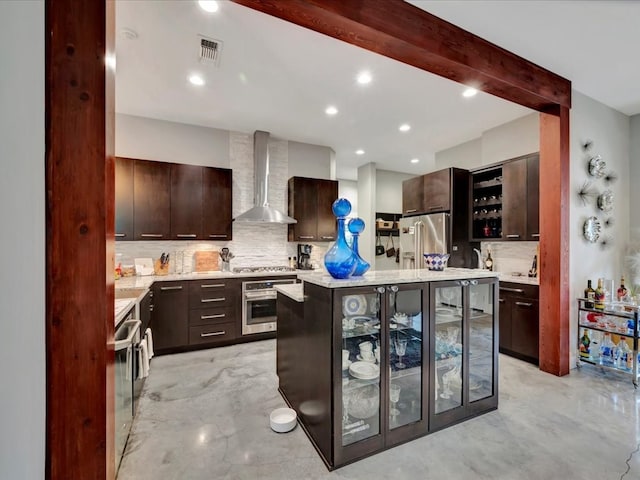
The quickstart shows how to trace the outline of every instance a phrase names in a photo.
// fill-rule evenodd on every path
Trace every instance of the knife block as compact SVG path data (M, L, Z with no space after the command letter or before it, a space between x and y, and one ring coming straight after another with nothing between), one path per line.
M169 271L169 263L167 263L163 265L160 260L161 259L156 259L154 262L154 273L159 276L168 275Z

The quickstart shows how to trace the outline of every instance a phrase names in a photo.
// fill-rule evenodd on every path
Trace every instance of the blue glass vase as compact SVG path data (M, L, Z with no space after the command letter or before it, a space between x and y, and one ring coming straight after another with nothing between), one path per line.
M355 276L362 276L370 268L370 264L367 262L360 256L358 248L358 239L365 227L365 222L360 218L352 218L348 224L348 229L353 237L351 249L356 257L356 267L352 275Z
M324 256L324 263L327 270L332 277L338 279L344 279L350 277L353 273L357 264L357 258L347 242L345 236L345 217L351 212L351 204L346 198L339 198L332 204L332 210L337 219L338 228L336 241Z

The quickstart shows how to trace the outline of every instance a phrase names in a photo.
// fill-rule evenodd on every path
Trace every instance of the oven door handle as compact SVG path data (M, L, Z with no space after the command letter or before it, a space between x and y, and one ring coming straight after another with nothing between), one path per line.
M266 292L255 293L245 292L245 299L248 300L267 300L276 299L278 295L274 292L275 293L264 293Z
M142 322L139 320L127 320L118 328L118 332L125 328L129 330L127 337L121 340L115 341L115 351L123 350L133 344L134 338L138 333Z

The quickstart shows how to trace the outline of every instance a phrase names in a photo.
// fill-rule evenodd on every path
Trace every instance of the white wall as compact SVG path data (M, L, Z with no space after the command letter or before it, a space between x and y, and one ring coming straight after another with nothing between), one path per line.
M634 187L640 185L640 114L633 116L630 120L630 140L631 144L630 149L630 184ZM630 208L630 235L633 240L640 244L640 208ZM630 188L630 194L629 201L630 205L636 206L640 205L640 188Z
M415 177L415 175L383 170L376 170L376 194L375 207L377 212L392 213L402 214L402 181Z
M45 51L44 26L44 2L2 1L0 7L0 57L2 72L0 79L0 145L2 168L0 179L0 216L2 223L0 250L4 253L0 294L0 318L3 324L0 353L0 384L3 390L0 399L0 479L44 479L45 450L45 230L44 59Z
M358 168L358 209L359 217L363 219L367 227L359 239L359 252L362 258L373 265L375 252L375 229L373 226L375 221L376 177L376 168L375 163L368 163Z
M349 180L344 180L340 179L338 185L338 194L339 198L347 198L350 202L352 206L352 210L349 217L358 217L358 182Z
M630 121L629 117L573 90L570 120L570 156L571 160L570 175L570 266L571 332L570 341L573 346L577 333L577 316L574 299L582 294L588 278L596 282L599 277L613 279L617 287L623 269L624 253L629 241L629 218L630 206L629 195ZM614 209L609 215L604 214L595 207L595 198L591 198L586 206L579 198L577 192L585 181L591 181L598 193L609 187L614 193ZM607 170L617 174L618 180L608 187L602 179L596 180L589 176L587 167L588 157L583 151L582 146L587 138L594 143L589 153L601 155L607 165ZM614 218L613 227L603 228L602 236L610 238L611 242L607 248L586 242L582 234L584 219L593 215L601 219ZM571 365L575 364L575 349L571 348ZM540 179L544 182L544 172L540 171Z
M451 167L455 167L470 170L482 165L482 160L481 156L482 148L482 139L478 138L436 153L436 161L435 170L439 170Z
M330 147L307 144L298 142L290 141L288 143L289 154L289 177L298 176L314 178L332 179L331 166L332 160L334 153Z

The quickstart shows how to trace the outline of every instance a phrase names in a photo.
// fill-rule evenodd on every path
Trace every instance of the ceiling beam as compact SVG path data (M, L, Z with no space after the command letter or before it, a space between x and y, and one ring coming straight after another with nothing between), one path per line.
M355 45L499 97L542 112L559 105L568 109L571 105L571 82L506 50L402 0L289 0L285 2L276 0L232 0L237 3Z

